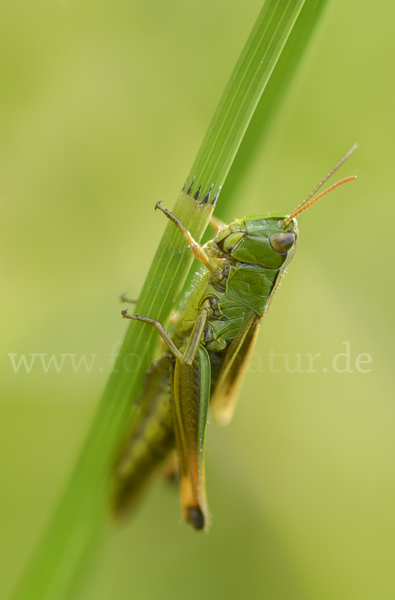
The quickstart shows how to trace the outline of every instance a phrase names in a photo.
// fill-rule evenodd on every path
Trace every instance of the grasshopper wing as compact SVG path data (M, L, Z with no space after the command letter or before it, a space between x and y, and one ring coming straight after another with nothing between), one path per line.
M199 347L192 365L188 365L177 360L174 373L174 421L179 463L181 496L184 519L189 522L197 529L207 529L209 524L209 513L206 498L204 456L207 413L210 396L210 389L211 369L209 355L203 346Z
M253 350L259 328L261 316L252 311L251 312L248 319L228 348L224 361L219 373L211 401L211 407L214 420L217 424L225 425L229 423L233 415L237 399L244 377L250 356Z

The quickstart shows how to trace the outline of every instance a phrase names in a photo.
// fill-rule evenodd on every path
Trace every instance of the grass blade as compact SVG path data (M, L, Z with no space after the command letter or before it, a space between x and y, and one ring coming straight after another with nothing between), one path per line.
M109 496L109 475L114 454L127 425L131 408L140 392L142 378L151 360L157 336L153 328L131 321L114 370L105 389L89 434L78 462L52 519L15 598L19 600L64 600L75 596L76 583L83 572L106 520ZM302 6L305 0L267 0L238 61L214 116L185 186L173 210L190 230L195 239L200 240L207 225L220 191L253 113ZM192 257L177 229L169 222L152 264L136 310L140 313L166 322L173 303L192 263Z
M293 28L273 73L255 111L228 176L225 187L222 193L221 203L216 212L220 218L226 218L225 208L229 213L229 209L239 195L241 186L249 172L249 167L253 162L255 153L261 150L266 139L269 128L278 112L296 74L324 12L329 0L307 0L304 5Z

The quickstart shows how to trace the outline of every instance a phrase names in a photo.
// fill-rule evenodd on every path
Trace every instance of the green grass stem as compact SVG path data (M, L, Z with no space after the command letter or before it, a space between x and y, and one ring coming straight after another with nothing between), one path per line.
M84 572L109 515L110 471L116 450L128 425L132 407L139 395L143 376L151 361L158 335L152 327L136 322L130 322L118 359L102 396L88 436L74 470L15 596L15 600L64 600L75 597L77 584ZM196 240L200 240L205 230L221 189L255 109L305 0L266 0L227 85L184 187L173 210L189 229ZM145 282L136 311L166 323L174 301L192 264L192 255L180 233L172 223L168 223ZM291 57L285 77L289 79L295 67ZM316 7L318 0L306 0L306 6ZM286 90L284 84L277 98Z

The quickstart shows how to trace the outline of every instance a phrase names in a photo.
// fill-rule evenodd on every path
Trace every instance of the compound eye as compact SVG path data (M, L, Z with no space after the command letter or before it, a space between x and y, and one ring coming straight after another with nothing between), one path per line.
M291 233L279 233L277 234L273 234L270 238L270 243L273 249L277 252L281 254L288 252L290 248L291 248L295 241L295 234Z

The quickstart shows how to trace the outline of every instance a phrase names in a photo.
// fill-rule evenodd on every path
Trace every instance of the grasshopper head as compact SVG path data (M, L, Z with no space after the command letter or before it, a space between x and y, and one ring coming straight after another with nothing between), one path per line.
M238 261L255 265L270 269L284 268L290 261L295 254L298 232L296 217L309 208L322 198L343 184L356 179L356 175L344 178L316 196L317 192L322 186L339 168L357 148L356 143L343 158L316 187L294 210L290 215L279 214L275 215L246 217L235 221L220 231L214 240L217 249Z
M215 239L216 246L223 252L228 254L234 259L243 263L257 265L269 269L279 269L285 261L289 262L295 253L298 231L296 219L293 219L284 226L285 214L264 216L254 216L236 220L222 231Z

